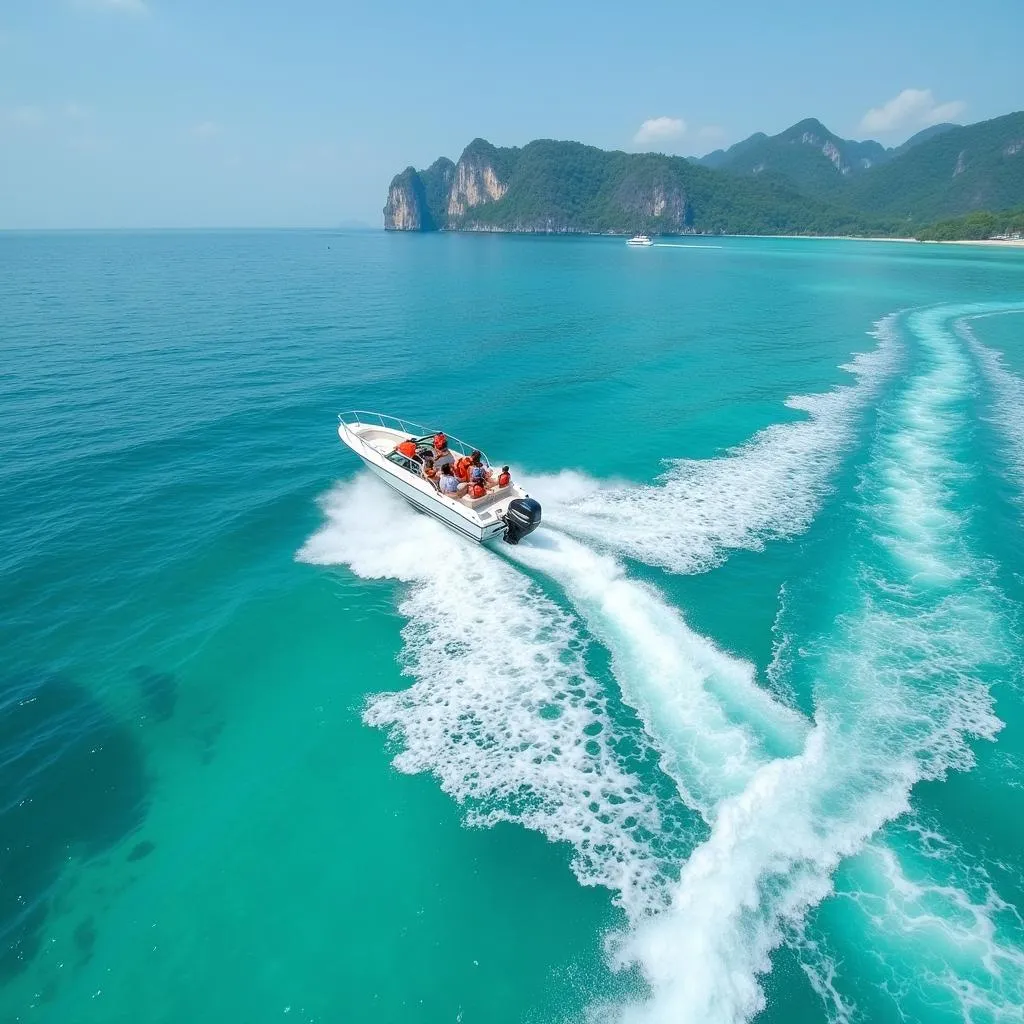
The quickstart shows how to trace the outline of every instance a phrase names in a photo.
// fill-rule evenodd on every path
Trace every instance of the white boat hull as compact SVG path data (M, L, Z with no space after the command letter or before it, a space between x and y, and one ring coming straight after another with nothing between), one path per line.
M377 477L403 497L419 510L443 522L470 539L479 542L500 537L504 528L503 523L499 522L492 526L489 532L485 532L481 526L470 521L439 496L426 495L368 459L363 458L363 462Z

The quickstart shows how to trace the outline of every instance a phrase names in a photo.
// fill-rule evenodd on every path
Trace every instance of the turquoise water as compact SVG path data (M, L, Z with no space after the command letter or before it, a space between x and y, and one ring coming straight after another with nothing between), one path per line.
M1024 252L901 244L743 239L633 251L616 240L254 232L0 235L0 568L3 718L0 723L0 1020L94 1024L197 1021L1017 1021L1024 1001L1024 698L1020 659L1024 577ZM545 526L517 549L475 549L383 491L336 440L335 413L355 405L438 424L507 462L545 506Z

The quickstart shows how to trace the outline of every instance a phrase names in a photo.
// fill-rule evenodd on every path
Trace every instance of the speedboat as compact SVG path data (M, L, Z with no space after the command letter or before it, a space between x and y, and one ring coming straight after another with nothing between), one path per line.
M632 246L651 246L653 243L651 239L648 235L640 233L635 235L627 240L627 245Z
M513 545L537 528L541 520L541 505L513 482L489 490L481 497L451 496L441 493L433 483L421 474L418 456L431 452L436 431L409 421L379 413L357 410L338 415L340 440L355 453L374 474L418 509L451 527L470 539L481 543L500 538ZM455 457L466 456L478 450L447 434L447 448ZM398 452L398 446L411 440L416 444L417 458ZM490 465L481 452L483 465Z

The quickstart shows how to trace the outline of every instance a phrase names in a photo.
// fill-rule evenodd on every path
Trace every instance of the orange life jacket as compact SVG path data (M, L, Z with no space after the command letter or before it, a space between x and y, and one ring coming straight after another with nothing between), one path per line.
M510 473L506 472L501 472L498 477L498 485L501 487L507 486L510 482Z
M472 484L469 489L469 496L474 499L483 497L486 493L485 487L480 484Z
M457 478L461 481L466 481L468 478L468 472L471 460L467 457L462 457L455 463L454 472Z
M437 433L433 440L433 446L436 450L441 451L447 447L447 439L445 433Z
M397 446L397 451L401 454L411 458L416 456L417 450L415 442L410 440L408 440L401 443Z

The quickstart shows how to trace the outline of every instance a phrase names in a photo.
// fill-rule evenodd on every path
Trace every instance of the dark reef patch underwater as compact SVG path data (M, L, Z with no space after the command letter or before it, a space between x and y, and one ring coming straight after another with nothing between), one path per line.
M92 858L113 846L140 825L147 805L148 784L143 756L129 728L116 721L82 686L59 676L32 682L16 681L5 686L0 704L0 834L5 838L0 852L0 981L23 969L39 949L40 935L50 907L53 886L67 860ZM91 948L96 936L93 924L75 934Z

